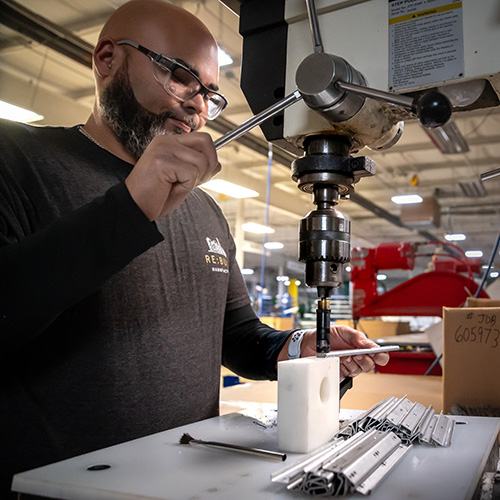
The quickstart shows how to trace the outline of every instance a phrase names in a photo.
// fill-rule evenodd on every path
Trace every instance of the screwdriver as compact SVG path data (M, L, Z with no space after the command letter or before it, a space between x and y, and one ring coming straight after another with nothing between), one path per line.
M276 103L265 109L256 115L255 115L240 125L214 141L215 150L217 150L243 135L269 118L282 111L294 103L299 101L302 97L299 91L295 89L295 91Z

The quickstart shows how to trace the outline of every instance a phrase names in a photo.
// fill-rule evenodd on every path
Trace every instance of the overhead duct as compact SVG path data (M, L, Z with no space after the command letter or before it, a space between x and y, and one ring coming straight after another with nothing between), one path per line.
M93 46L72 33L27 9L16 2L9 0L0 0L0 22L9 28L78 62L90 68L92 67L92 58Z

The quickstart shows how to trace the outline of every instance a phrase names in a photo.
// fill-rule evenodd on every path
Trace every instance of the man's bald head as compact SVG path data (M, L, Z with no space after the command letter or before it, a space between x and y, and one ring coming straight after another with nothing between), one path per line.
M143 45L148 46L153 45L156 40L165 38L176 42L180 39L185 40L190 47L194 46L198 49L202 49L204 45L216 47L216 42L209 30L199 19L189 12L181 8L161 0L131 0L117 9L111 16L104 26L99 37L99 41L106 36L116 40L123 39L137 40Z
M100 34L96 49L108 41L114 44L121 40L131 40L153 51L180 61L193 69L198 76L205 76L205 80L200 78L208 88L217 88L218 72L218 54L216 41L208 29L196 16L181 8L161 0L131 0L117 9L105 24ZM94 57L94 67L98 88L102 86L101 73Z

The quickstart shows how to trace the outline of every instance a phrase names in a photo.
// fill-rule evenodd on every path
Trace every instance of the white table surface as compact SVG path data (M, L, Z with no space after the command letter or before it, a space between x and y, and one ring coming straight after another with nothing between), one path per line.
M266 417L260 420L240 414L232 413L179 428L170 430L18 474L14 478L13 491L69 500L137 500L142 499L181 500L268 500L308 498L305 494L287 491L284 485L270 482L270 474L297 460L301 455L289 454L286 463L246 454L194 445L179 445L179 439L184 432L189 432L194 438L221 441L273 450L277 450L277 430ZM461 421L466 421L468 425L456 425L451 447L445 448L416 445L378 487L370 495L370 500L399 500L420 498L425 500L470 499L480 478L490 451L498 442L500 419L477 417L455 417ZM88 471L87 467L99 464L112 465L108 470ZM363 495L352 495L344 498L361 499Z

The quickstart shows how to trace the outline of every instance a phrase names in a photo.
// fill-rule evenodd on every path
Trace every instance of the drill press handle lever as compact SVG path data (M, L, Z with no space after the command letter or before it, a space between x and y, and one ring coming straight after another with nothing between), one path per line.
M344 82L340 80L336 82L336 87L342 90L397 105L409 110L417 115L422 125L428 128L433 128L445 125L451 117L452 111L452 105L445 95L436 91L427 91L414 98L405 95L401 95L390 93L351 83Z
M364 97L368 97L398 105L415 113L423 126L430 128L442 126L451 118L452 107L447 97L437 91L428 91L415 98L403 95L393 94L355 84L337 80L334 85L340 90L351 92ZM297 89L286 97L267 108L219 138L214 143L216 150L228 144L251 130L303 98L301 91Z

